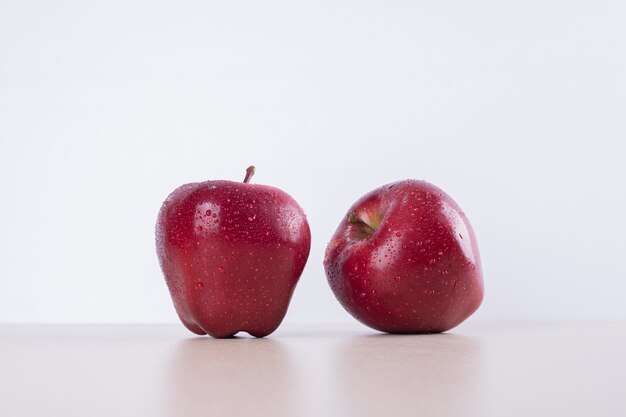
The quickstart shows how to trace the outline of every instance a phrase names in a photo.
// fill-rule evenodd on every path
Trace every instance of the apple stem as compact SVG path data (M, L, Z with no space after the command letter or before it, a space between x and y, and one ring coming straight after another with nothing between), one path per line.
M347 221L351 224L357 226L363 230L363 231L369 235L373 234L376 230L373 228L358 217L355 212L350 212L347 216Z
M243 181L244 183L248 183L254 174L255 172L255 167L253 166L249 166L246 170L246 174L244 179Z

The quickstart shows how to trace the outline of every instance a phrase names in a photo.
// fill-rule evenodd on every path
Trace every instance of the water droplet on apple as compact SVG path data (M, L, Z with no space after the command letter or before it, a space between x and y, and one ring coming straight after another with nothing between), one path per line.
M204 284L202 282L198 282L196 285L196 289L200 289L198 290L204 289Z
M439 256L442 256L443 254L442 250L441 252L440 250L438 253Z
M366 295L366 293L365 292L361 292L360 295L363 299Z
M198 231L202 231L203 230L203 226L198 226L197 229Z
M400 282L401 280L401 276L398 275L394 277L395 281L396 282Z
M395 235L397 237L401 237L401 233L400 232L396 232Z
M250 222L255 220L256 219L256 215L252 215L254 216L250 216L246 219L249 221L250 221Z
M211 210L206 210L205 214L208 216L211 216L212 212Z
M219 272L224 272L224 268L221 266L219 266L218 269Z

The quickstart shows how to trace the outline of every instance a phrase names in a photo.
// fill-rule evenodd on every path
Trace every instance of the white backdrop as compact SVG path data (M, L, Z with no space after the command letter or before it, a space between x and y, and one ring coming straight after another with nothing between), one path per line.
M382 1L227 1L95 1L87 2L2 0L0 10L0 322L168 322L177 320L155 257L153 229L159 206L168 193L182 183L211 179L241 180L249 163L258 166L254 182L274 185L290 193L307 212L313 235L311 254L285 321L290 322L340 322L352 320L336 302L325 281L322 262L325 245L350 204L368 190L396 179L417 178L433 182L451 194L466 211L478 235L485 275L486 299L473 320L625 320L626 266L626 195L624 158L626 143L626 8L621 1L529 1L512 5L497 1L447 2Z

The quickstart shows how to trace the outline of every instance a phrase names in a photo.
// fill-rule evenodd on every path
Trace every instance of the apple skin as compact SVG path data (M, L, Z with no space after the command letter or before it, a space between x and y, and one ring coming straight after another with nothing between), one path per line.
M201 335L207 334L217 338L231 337L242 330L256 337L266 337L279 326L285 316L291 297L305 265L310 251L310 229L303 211L293 198L284 192L271 186L248 184L251 167L244 183L228 181L209 181L183 185L170 194L161 207L156 226L156 242L158 258L177 313L183 324L192 332Z
M385 185L366 194L351 207L345 219L341 222L326 249L324 265L329 285L338 300L351 315L367 326L388 333L436 333L446 331L458 325L478 309L483 299L484 289L481 264L476 238L467 218L455 201L440 189L424 181L407 180Z

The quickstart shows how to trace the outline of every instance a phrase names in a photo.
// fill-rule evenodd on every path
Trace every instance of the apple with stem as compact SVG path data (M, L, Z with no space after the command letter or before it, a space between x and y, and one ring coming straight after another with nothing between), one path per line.
M231 337L242 330L256 337L266 337L279 326L285 315L294 290L308 258L310 247L310 230L304 212L291 196L277 188L248 183L256 170L252 166L247 169L243 183L218 180L186 184L173 191L161 206L156 226L156 242L158 258L177 313L183 324L192 332L200 335L207 334L217 338Z
M482 302L484 291L481 263L475 235L466 216L454 200L437 187L424 181L406 180L382 186L361 197L348 211L327 246L324 263L328 282L337 299L350 314L369 327L388 333L434 333L446 331L458 325L476 311Z

